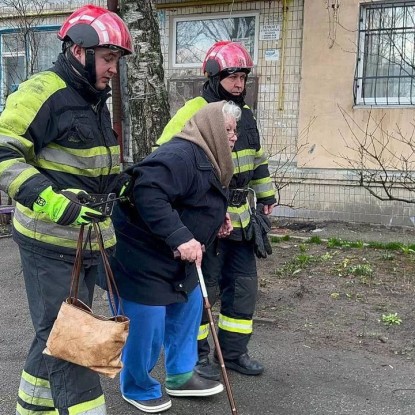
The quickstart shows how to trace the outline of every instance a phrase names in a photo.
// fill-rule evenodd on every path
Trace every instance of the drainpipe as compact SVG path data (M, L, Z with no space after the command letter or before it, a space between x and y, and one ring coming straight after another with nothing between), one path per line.
M118 64L117 73L112 79L112 114L113 128L118 136L118 141L120 148L120 159L121 165L124 161L123 152L123 145L122 122L121 92L120 79L120 69ZM107 9L118 14L118 0L107 0Z
M288 5L288 0L283 0L283 5L282 3L283 11L282 26L281 43L280 66L279 88L278 107L279 110L282 111L284 110L284 86L285 64L285 60L286 38L287 25Z

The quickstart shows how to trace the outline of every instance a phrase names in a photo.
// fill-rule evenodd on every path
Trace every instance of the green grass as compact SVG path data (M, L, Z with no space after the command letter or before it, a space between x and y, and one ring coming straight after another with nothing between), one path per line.
M280 236L282 237L278 236L271 235L270 238L271 243L279 243L283 241L288 241L290 240L290 236L288 235Z
M321 238L318 236L314 236L310 237L307 241L308 243L315 244L321 244L322 242Z
M350 248L361 249L365 247L382 250L396 251L400 251L405 254L415 254L415 244L404 244L401 242L389 242L385 243L376 241L365 242L361 241L348 241L340 238L332 237L325 241L327 248ZM291 238L288 234L281 237L277 236L271 236L270 239L272 243L278 243L282 241L289 241ZM323 242L319 236L312 236L304 242L308 244L322 244ZM300 246L300 250L304 252L306 249L303 242ZM387 258L387 254L385 254L383 259L392 259L392 257Z

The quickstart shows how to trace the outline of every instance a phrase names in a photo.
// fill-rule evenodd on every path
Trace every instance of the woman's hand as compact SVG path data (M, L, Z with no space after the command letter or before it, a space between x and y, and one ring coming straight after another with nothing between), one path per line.
M201 267L203 253L202 249L202 245L198 241L193 238L189 241L178 246L177 250L180 254L181 260L191 262L195 262L197 267Z
M219 230L217 235L219 239L220 238L224 238L229 236L233 229L232 222L231 224L231 219L229 213L226 213L224 221Z

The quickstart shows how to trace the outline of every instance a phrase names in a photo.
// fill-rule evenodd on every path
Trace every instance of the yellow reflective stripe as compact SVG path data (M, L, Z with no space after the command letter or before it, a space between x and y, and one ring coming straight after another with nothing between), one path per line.
M120 155L120 149L119 145L109 146L111 147L99 146L95 147L86 149L79 149L64 147L59 145L55 143L50 143L46 148L57 150L80 157L90 157L108 155L109 153L113 155Z
M257 153L257 152L255 149L249 148L248 149L240 150L236 152L234 151L232 154L233 158L237 158L236 157L237 154L238 158L249 157L255 157Z
M38 113L39 110L49 98L52 95L59 90L66 87L65 82L55 73L48 71L43 71L33 76L28 80L20 84L18 90L14 93L9 95L4 109L2 113L0 124L0 133L16 136L21 136L25 133ZM27 140L24 141L31 148L34 144ZM19 140L25 140L21 137L19 137Z
M41 173L34 167L30 166L23 171L12 181L9 187L8 193L10 197L14 198L23 183L27 181L30 178Z
M7 129L5 129L4 123L0 125L0 146L11 149L23 155L24 154L33 153L33 143L25 138L15 134L14 132Z
M258 192L257 194L257 198L261 198L274 197L275 195L275 191L272 189L266 192Z
M18 394L19 398L20 398L25 402L31 405L36 406L42 406L52 408L54 408L53 398L43 398L38 396L32 395L30 395L19 389Z
M186 102L184 106L181 107L171 119L168 123L163 130L162 134L156 142L157 145L161 145L167 142L183 129L184 126L188 120L207 104L207 102L204 98L199 96Z
M234 170L234 174L236 174L254 170L254 165L253 158L249 156L244 156L246 157L233 157Z
M13 219L13 226L18 232L27 237L44 243L61 246L67 248L76 248L79 231L79 227L74 225L65 226L61 226L51 221L47 215L35 212L17 203ZM104 247L107 248L114 246L116 242L116 236L110 218L107 218L105 221L100 223L100 227L104 242ZM92 243L89 245L94 252L99 250L98 244L95 240L94 234L92 234Z
M11 159L0 162L0 184L1 188L7 192L10 185L13 181L24 169L28 167L24 162L24 158L20 158L16 159Z
M51 390L49 386L42 386L39 381L35 384L29 382L22 377L20 382L19 389L19 393L21 392L20 391L24 394L31 397L35 396L38 398L42 398L48 400L52 400ZM52 407L54 406L52 405L48 405Z
M69 172L74 174L92 177L96 177L103 174L118 174L120 171L120 148L118 145L107 147L102 146L79 150L60 146L55 143L51 143L40 152L33 165L47 169L65 172Z
M23 370L22 373L21 377L32 385L50 389L50 383L48 380L40 378L35 377Z
M64 172L80 176L93 177L97 177L102 175L117 174L120 172L120 166L118 165L111 168L101 168L95 169L81 170L77 167L75 168L51 162L45 162L41 163L36 163L36 165L45 169ZM62 166L66 166L63 169Z
M254 163L256 167L260 165L262 165L268 163L268 159L264 152L262 148L258 150L255 155L255 159Z
M218 325L221 329L226 331L244 334L251 334L253 330L253 321L244 319L236 319L225 316L220 313Z
M203 340L207 338L209 334L209 324L203 324L205 325L200 325L198 335L197 340Z
M35 377L24 371L23 370L19 387L18 395L21 400L29 405L34 406L41 407L52 408L51 411L47 411L47 413L55 413L54 405L51 392L50 385L49 381L45 379ZM24 414L29 414L34 413L38 414L39 412L34 411L22 408ZM42 413L46 413L44 410Z
M239 207L228 206L228 212L230 216L232 225L235 228L244 228L249 225L250 219L250 215L248 207L248 203L243 205Z
M24 158L15 158L6 160L0 162L0 172L3 172L11 168L11 166L12 166L21 162L24 162Z
M255 192L258 199L262 198L271 197L275 195L275 190L274 190L272 181L270 177L266 177L261 179L253 180L250 182L250 186Z
M16 415L59 415L58 410L53 409L49 411L41 411L43 412L36 411L29 409L24 408L18 403L17 402L16 409Z
M102 415L106 413L105 408L105 399L103 394L97 398L93 400L81 403L68 408L69 414L70 415Z

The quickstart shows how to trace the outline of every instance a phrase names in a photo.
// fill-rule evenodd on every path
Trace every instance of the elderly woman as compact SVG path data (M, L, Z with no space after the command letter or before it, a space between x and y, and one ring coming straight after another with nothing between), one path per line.
M128 402L144 412L157 413L171 408L171 401L168 395L193 397L214 395L224 390L221 383L200 377L193 369L197 360L197 337L203 305L196 269L202 262L203 246L208 247L217 235L224 236L231 231L230 220L225 216L227 207L227 188L233 173L233 165L231 151L236 140L236 123L242 111L232 103L222 101L206 105L191 119L177 136L130 169L134 184L130 199L132 203L119 205L114 212L113 219L117 237L117 245L115 254L111 261L125 313L131 319L130 332L123 354L123 368L120 378L122 396ZM161 384L150 375L161 353L164 346L166 377L165 386L167 395L163 392Z

